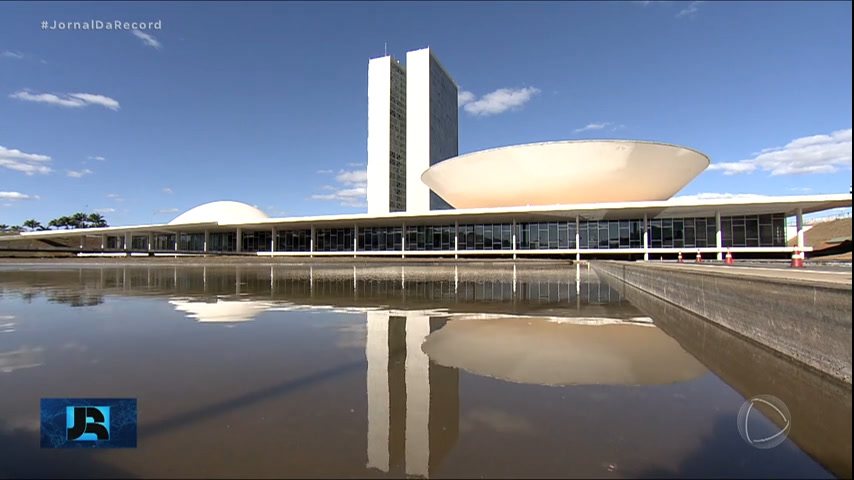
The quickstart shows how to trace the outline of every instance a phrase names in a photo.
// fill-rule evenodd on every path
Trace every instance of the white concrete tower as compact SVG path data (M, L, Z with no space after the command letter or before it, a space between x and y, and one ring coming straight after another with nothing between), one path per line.
M448 204L426 186L421 180L422 173L434 164L458 155L458 86L428 48L408 52L406 58L407 72L406 95L407 114L406 131L407 148L406 191L406 211L417 213L438 209L450 208Z
M390 55L370 60L368 70L368 142L367 193L368 213L374 215L406 210L406 72L403 66Z

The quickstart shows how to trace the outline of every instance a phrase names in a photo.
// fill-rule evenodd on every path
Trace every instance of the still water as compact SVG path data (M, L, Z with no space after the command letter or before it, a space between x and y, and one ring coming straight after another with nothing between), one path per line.
M609 284L586 269L525 266L147 266L92 267L0 267L0 478L39 477L202 477L206 478L359 477L596 477L600 478L729 477L851 477L851 390L818 377L690 315L621 285ZM130 397L138 399L138 448L125 450L51 450L39 448L39 400L43 397ZM747 398L762 394L775 395L789 408L791 424L787 440L773 449L758 449L743 440L737 427L738 412ZM774 430L775 424L760 415L756 429Z

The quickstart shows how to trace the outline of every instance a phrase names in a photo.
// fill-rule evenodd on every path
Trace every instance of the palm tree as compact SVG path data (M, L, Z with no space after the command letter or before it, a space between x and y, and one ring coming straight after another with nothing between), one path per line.
M20 226L16 226L9 227L9 231L13 232L18 233L24 229Z
M1 232L5 231L9 229L9 226L5 224L0 224L0 232Z
M101 214L97 213L91 213L87 218L88 223L92 227L107 227L108 225L105 219Z
M70 223L75 228L88 228L87 220L88 216L85 213L79 212L72 215Z
M41 227L41 223L34 219L27 219L22 225L27 228L33 231L40 227Z

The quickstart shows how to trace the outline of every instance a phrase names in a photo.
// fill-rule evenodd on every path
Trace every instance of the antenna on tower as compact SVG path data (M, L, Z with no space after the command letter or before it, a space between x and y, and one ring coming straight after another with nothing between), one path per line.
M388 56L387 51L387 42L384 42L384 56Z

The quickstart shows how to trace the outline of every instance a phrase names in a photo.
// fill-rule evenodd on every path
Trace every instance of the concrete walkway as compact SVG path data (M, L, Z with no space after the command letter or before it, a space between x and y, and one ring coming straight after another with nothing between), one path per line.
M790 268L788 264L756 263L750 264L746 263L730 265L715 263L704 263L700 264L694 263L656 262L652 261L644 264L652 268L678 269L695 271L707 273L743 277L757 277L787 281L813 283L852 284L852 271L850 267L841 266L837 267L822 266L802 268Z

